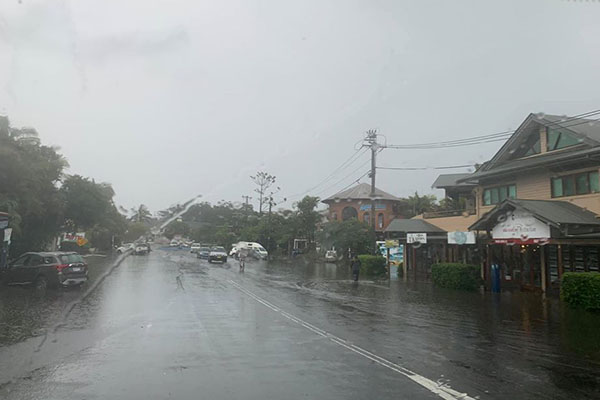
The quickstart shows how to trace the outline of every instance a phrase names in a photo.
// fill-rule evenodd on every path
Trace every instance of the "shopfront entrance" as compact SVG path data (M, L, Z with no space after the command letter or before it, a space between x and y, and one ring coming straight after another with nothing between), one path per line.
M518 287L526 289L534 290L542 288L542 260L544 258L545 247L539 244L522 244L521 243L493 243L489 245L490 253L490 265L495 264L499 266L502 285L505 288Z

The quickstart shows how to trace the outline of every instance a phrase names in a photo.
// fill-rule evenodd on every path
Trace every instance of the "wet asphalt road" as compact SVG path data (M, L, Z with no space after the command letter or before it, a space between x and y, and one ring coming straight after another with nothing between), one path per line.
M600 317L567 310L555 301L519 293L506 293L500 296L439 290L423 283L361 281L357 286L351 282L346 268L334 265L249 263L244 274L240 274L234 261L221 266L194 259L187 251L156 251L147 256L128 257L86 298L76 303L67 316L63 308L84 293L69 291L40 296L23 289L2 291L2 310L13 309L2 322L6 332L0 348L0 398L13 399L199 399L284 399L307 398L330 399L402 398L419 399L459 398L462 392L473 398L600 398ZM13 310L22 306L22 313Z

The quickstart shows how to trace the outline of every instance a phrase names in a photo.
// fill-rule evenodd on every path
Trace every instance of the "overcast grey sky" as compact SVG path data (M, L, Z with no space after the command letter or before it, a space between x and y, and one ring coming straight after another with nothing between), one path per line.
M13 126L35 126L44 143L60 146L71 165L70 171L113 184L118 204L130 207L144 202L154 211L203 193L206 200L239 200L254 189L248 175L263 169L277 176L284 196L299 194L318 183L354 152L354 145L368 128L377 128L390 143L403 144L456 139L515 129L530 111L572 115L600 108L600 3L551 0L393 1L317 1L81 0L64 1L2 0L0 7L0 114L9 115ZM500 146L499 142L479 146L436 150L386 150L379 156L381 166L436 166L481 162L489 159ZM378 187L399 196L433 192L430 187L439 171L378 171ZM367 154L311 193L326 197L349 184L367 170Z

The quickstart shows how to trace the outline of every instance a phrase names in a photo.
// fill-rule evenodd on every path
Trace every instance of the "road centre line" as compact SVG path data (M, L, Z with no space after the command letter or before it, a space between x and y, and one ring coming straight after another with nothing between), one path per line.
M339 337L323 330L297 317L282 310L277 306L253 293L239 284L232 280L227 281L237 289L259 303L276 312L295 323L323 337L327 338L334 343L366 358L378 364L404 376L445 400L455 400L459 399L468 400L476 400L465 393L462 393L453 389L448 384L440 384L430 379L420 375L408 369L370 352Z

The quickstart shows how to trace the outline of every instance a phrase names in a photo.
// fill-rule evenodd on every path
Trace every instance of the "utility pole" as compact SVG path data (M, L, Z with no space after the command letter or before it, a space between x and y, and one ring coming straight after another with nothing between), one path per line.
M371 226L375 231L376 227L376 214L375 210L376 194L376 155L379 148L379 144L377 142L377 131L373 129L367 131L366 142L363 146L370 147L371 151L371 169L370 173L371 181L371 187L370 196L371 200L370 221Z

